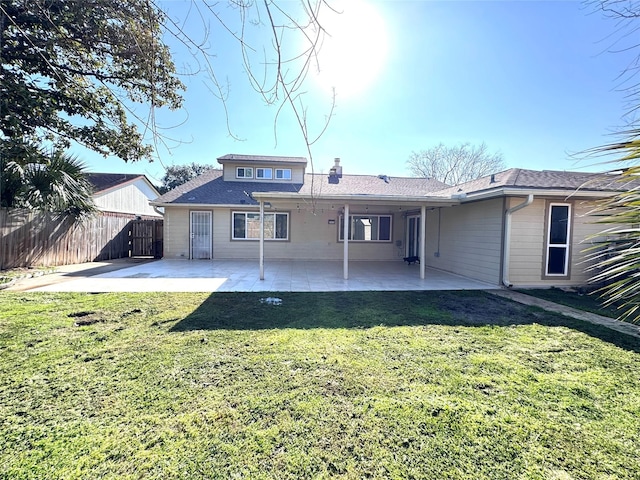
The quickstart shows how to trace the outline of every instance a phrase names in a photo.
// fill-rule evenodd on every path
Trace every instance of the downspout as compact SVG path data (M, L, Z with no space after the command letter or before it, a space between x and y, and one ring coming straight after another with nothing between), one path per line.
M534 195L530 193L524 202L506 210L505 215L504 243L503 256L503 263L502 282L507 288L511 288L513 286L509 281L509 270L510 248L511 218L512 214L519 210L531 205L534 199Z

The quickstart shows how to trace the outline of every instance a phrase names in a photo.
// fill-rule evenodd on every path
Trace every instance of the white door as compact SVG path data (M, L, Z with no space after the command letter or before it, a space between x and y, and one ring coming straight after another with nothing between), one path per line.
M420 216L407 216L406 253L406 257L414 256L419 257L420 241Z
M191 259L212 259L212 212L208 211L192 211L190 222Z

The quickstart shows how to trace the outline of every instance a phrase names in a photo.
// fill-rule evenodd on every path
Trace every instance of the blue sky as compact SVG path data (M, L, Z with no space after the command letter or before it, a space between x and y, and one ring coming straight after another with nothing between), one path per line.
M409 176L406 163L411 153L439 144L486 143L491 151L501 152L508 167L568 170L597 170L592 161L578 161L570 155L612 141L611 133L621 126L626 106L619 76L632 59L633 52L613 53L617 24L580 2L458 1L439 2L390 0L361 3L350 1L339 20L327 15L324 27L335 34L320 57L320 68L326 72L334 66L346 76L329 81L337 86L336 106L327 131L312 148L315 172L327 172L335 157L341 157L345 173ZM303 138L287 105L276 122L277 140L273 128L278 106L268 104L251 88L245 74L238 43L227 33L213 23L209 43L216 56L211 63L218 77L229 81L230 89L227 105L230 129L240 140L230 137L222 103L211 93L206 74L187 77L184 110L158 113L158 122L171 128L166 134L183 142L168 151L162 147L159 161L127 164L116 158L107 158L79 149L75 149L91 171L141 173L158 182L164 172L163 166L193 162L217 164L215 158L230 153L299 156L308 156ZM326 82L310 77L306 80L304 102L311 130L316 133L330 109L331 99ZM161 3L173 18L185 19L190 3L177 0ZM170 40L178 69L193 68L194 58ZM202 24L192 9L185 26L194 38L202 38ZM259 53L268 29L251 30L248 37ZM238 28L231 11L226 13L229 28ZM259 55L251 60L257 73L261 73ZM295 2L281 2L285 7L295 9ZM349 26L343 34L342 24Z

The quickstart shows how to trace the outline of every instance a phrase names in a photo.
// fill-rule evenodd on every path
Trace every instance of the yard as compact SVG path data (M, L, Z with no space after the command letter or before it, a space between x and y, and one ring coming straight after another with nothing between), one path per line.
M282 305L271 305L260 293L177 294L48 294L0 293L0 478L253 478L598 479L636 479L640 477L640 348L637 340L606 329L517 304L480 292L403 292L281 293Z

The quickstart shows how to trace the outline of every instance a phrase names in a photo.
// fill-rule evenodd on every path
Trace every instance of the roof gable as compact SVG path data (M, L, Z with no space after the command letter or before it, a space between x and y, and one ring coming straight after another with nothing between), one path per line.
M147 179L145 175L137 174L105 173L95 173L86 173L85 175L87 179L92 185L94 189L94 194L101 193L111 189L129 184L141 179L145 181L154 191L156 196L159 195L155 186Z

